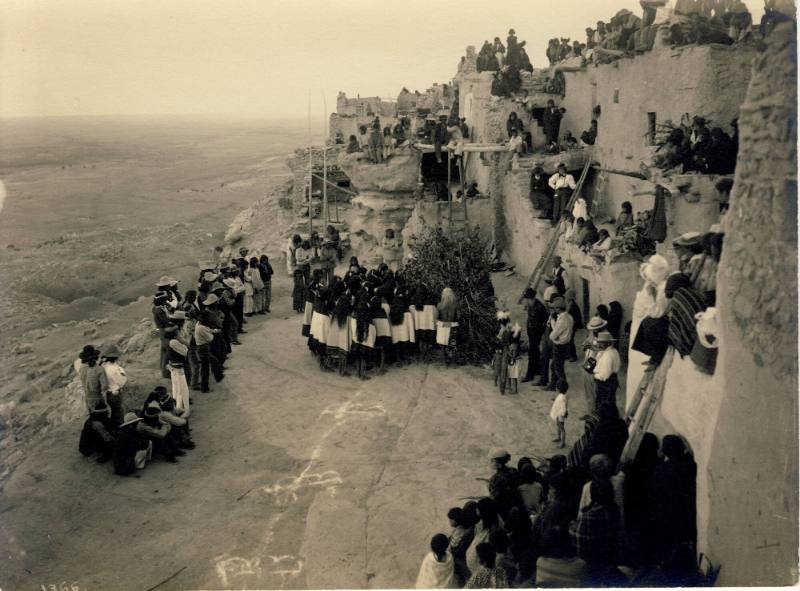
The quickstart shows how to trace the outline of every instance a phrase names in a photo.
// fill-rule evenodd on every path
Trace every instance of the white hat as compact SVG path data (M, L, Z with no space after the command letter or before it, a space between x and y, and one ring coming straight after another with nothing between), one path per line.
M142 419L132 412L129 412L124 415L124 422L119 426L122 427L141 421Z
M593 316L590 320L586 325L586 330L592 330L596 331L606 327L607 325L607 321L603 319L598 316Z
M701 241L702 237L701 233L696 231L687 232L679 236L673 240L673 245L682 246L690 246L698 244Z
M643 279L657 285L666 279L669 269L669 264L663 256L657 254L650 257L647 263L643 263L640 267L640 274Z
M202 303L205 306L209 306L214 304L218 302L220 300L219 299L215 294L211 293L206 298Z
M217 274L209 271L206 271L203 276L203 280L207 282L213 282L218 276Z
M173 285L172 280L170 277L165 275L164 277L163 275L155 285L158 287L167 287L171 285Z
M598 343L613 343L615 340L609 331L602 331L597 335L596 339Z

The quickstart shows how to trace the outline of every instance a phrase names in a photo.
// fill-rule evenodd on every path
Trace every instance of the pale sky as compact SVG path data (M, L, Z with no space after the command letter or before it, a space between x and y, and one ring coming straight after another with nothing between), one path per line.
M544 65L546 40L555 36L584 40L584 29L601 19L606 21L623 7L640 14L639 0L74 0L0 0L0 116L127 114L221 114L306 116L310 92L315 119L323 114L323 92L329 112L334 111L336 94L395 97L403 86L422 91L434 82L448 82L456 73L457 64L467 45L479 45L499 35L505 44L508 28L515 28L519 40L527 40L527 49L535 67ZM762 13L763 0L745 0L757 23Z

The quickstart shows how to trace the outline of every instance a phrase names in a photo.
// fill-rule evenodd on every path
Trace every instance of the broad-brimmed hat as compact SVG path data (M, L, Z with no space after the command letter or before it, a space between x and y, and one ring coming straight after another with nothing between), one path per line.
M220 300L219 299L215 294L211 293L206 298L202 303L205 306L209 306L214 304L218 302Z
M80 360L85 362L93 359L97 359L100 355L100 351L96 349L93 345L85 345L79 355Z
M430 113L426 116L425 120L427 121L431 121L436 122L437 120L435 116L431 113Z
M157 302L162 302L162 303L167 301L170 299L170 295L167 293L163 291L158 291L154 296L154 302L159 303Z
M615 342L615 340L609 331L602 331L597 335L596 339L598 343L611 343Z
M119 427L125 427L125 426L139 422L143 419L138 416L133 412L129 412L124 415L123 423Z
M507 458L511 457L509 453L505 448L495 447L490 450L489 455L489 459L498 460Z
M157 286L155 287L168 287L173 284L171 283L172 279L168 276L167 277L166 275L161 277L155 285Z
M206 271L203 276L203 280L210 283L216 280L218 276L217 274L210 271Z
M603 319L598 316L594 316L589 321L586 326L587 330L591 330L596 331L606 327L607 325L607 321Z
M172 320L186 320L187 316L186 312L182 310L177 310L168 315L168 318Z
M105 358L119 358L122 354L120 348L115 344L110 344L103 348L101 352L101 356Z
M694 246L699 244L702 240L702 236L700 232L693 231L691 232L687 232L679 236L673 240L673 246Z
M236 286L236 281L232 278L227 278L223 279L223 284L229 288L234 289Z

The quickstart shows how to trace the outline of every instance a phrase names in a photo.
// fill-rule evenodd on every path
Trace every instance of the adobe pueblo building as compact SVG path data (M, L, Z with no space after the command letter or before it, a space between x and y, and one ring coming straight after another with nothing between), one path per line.
M475 48L468 48L451 83L432 87L424 93L403 90L394 104L376 99L340 99L339 112L330 116L331 139L361 141L377 115L390 134L402 120L407 139L379 164L369 162L366 150L348 153L339 145L338 166L351 182L357 212L348 231L359 257L377 256L384 229L391 226L409 240L421 227L478 225L494 243L499 258L538 285L545 257L560 256L587 321L598 304L615 300L621 304L627 329L627 412L631 421L660 436L675 432L685 439L697 463L697 551L721 566L719 585L788 584L797 578L797 428L796 67L793 23L779 25L767 39L731 44L674 44L667 26L656 32L650 50L587 62L580 57L522 74L518 90L498 97L495 71L478 71ZM715 365L702 367L689 354L670 353L653 372L645 355L630 347L646 314L640 268L654 253L677 270L682 252L673 242L709 233L724 234L725 247L716 274ZM624 201L652 238L643 245L615 238L611 250L599 252L582 247L541 215L531 197L531 173L537 166L548 179L562 163L576 181L589 218L613 235ZM671 162L667 156L678 128L690 135L698 119L710 128L719 128L739 146L734 170L688 170ZM438 117L463 118L468 134L457 147L443 150L445 165L439 164L425 125ZM593 145L582 140L565 150L548 150L545 115L549 102L561 112L560 138L568 132L576 139L596 125ZM512 111L521 121L529 142L524 153L508 147L508 120ZM454 194L477 183L477 196L455 199ZM444 181L450 190L437 199L435 183ZM652 218L658 216L663 226L654 233Z

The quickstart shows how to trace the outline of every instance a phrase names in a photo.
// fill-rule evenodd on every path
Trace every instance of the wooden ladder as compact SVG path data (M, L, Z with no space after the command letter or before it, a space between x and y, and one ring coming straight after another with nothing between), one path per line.
M528 286L536 290L546 268L556 249L561 233L561 226L560 221L551 236L545 251L537 263L528 281ZM574 191L572 193L564 211L571 211L575 201L580 195L591 165L591 159L587 159Z
M628 424L629 436L620 458L620 464L627 461L631 461L635 458L644 435L649 428L655 412L660 405L666 385L666 377L674 359L674 348L670 346L660 363L656 368L651 367L647 369L640 382L636 392L626 413L625 419Z

